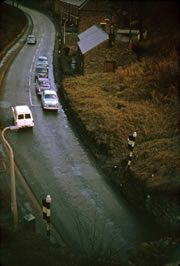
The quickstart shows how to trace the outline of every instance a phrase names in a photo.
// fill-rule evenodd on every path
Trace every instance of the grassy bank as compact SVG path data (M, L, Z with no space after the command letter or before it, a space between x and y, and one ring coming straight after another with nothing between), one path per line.
M149 24L150 31L148 40L138 43L134 43L134 51L141 56L141 60L124 68L118 68L115 73L100 73L69 78L65 78L63 84L67 102L71 108L73 114L81 124L83 129L91 143L91 148L96 158L101 164L103 169L107 172L113 172L113 177L118 184L119 173L115 174L114 168L120 168L123 172L126 168L129 152L127 146L128 140L128 135L136 131L137 135L132 164L131 171L146 192L157 192L177 193L180 188L180 156L179 149L180 139L179 135L180 131L179 122L180 107L179 94L179 46L180 37L177 25L178 22L177 17L172 19L172 9L167 17L168 5L159 15L159 24L158 31L154 24L154 32L152 26L153 23ZM146 17L146 21L153 22L152 18ZM169 25L173 29L169 32Z
M132 170L136 175L144 184L148 190L160 188L164 190L173 190L180 186L180 181L178 177L180 161L179 152L179 115L179 103L177 87L175 77L178 73L177 64L171 61L172 65L169 64L169 59L165 59L157 64L148 60L131 66L127 69L119 69L116 73L106 74L96 74L89 76L64 79L64 87L70 104L72 109L83 124L89 137L97 148L96 157L104 162L104 168L109 167L120 166L122 161L127 159L128 155L127 142L128 134L137 131L137 138L135 150L135 158L132 164ZM157 68L162 69L160 64L164 64L164 76L160 69L159 74ZM149 68L155 69L150 73ZM152 74L155 70L156 77ZM167 71L169 81L167 81ZM171 67L172 72L168 71ZM160 86L160 83L165 84Z
M19 9L18 9L15 7L2 3L4 4L0 4L0 50L0 56L4 55L3 54L3 51L17 36L22 30L24 27L26 23L26 17L24 13Z

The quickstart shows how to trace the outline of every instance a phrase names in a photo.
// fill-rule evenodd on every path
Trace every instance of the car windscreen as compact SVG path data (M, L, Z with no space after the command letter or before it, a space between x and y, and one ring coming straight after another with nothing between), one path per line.
M33 40L34 42L35 38L36 37L28 37L28 40Z
M48 62L44 61L38 61L37 64L39 66L43 66L41 67L48 66Z
M47 73L48 70L45 68L37 68L36 71L38 73Z
M41 62L46 62L47 63L48 62L47 59L43 58L38 58L38 61Z
M56 99L56 95L52 94L46 94L45 97L47 99Z
M39 81L39 86L45 87L49 87L50 86L49 82L45 81Z

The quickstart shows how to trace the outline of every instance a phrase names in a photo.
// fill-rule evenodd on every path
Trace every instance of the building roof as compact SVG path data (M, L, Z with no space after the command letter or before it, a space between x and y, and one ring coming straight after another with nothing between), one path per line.
M62 2L72 5L79 7L89 1L85 0L59 0Z
M109 35L97 25L94 25L90 27L90 28L83 32L78 35L80 41L78 41L78 45L82 53L83 54L84 54L104 41L109 39Z

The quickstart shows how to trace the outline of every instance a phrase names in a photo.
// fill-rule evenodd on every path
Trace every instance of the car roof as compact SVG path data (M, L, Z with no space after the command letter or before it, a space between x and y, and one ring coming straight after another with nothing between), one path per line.
M37 64L36 69L46 69L49 70L47 69L49 68L44 65L38 65Z
M23 105L19 106L15 106L16 112L20 113L21 112L22 113L27 112L31 112L30 108L28 108L30 107L26 105Z
M55 94L57 93L53 90L44 90L44 94Z
M28 38L35 38L35 35L28 35Z
M38 80L41 81L48 81L49 83L49 79L48 78L38 77Z
M39 56L38 59L46 59L47 61L47 56Z
M42 61L38 59L37 65L39 66L40 65L44 66L44 65L48 63L48 61L44 59L42 60L44 61Z
M48 68L48 61L45 62L45 60L43 61L38 61L36 66L38 67L42 67L40 66Z

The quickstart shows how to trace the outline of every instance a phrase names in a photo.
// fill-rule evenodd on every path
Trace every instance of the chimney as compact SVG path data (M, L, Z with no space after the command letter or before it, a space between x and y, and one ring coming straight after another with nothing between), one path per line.
M114 45L115 37L114 30L114 26L112 23L109 28L110 29L109 32L109 47L112 47Z

